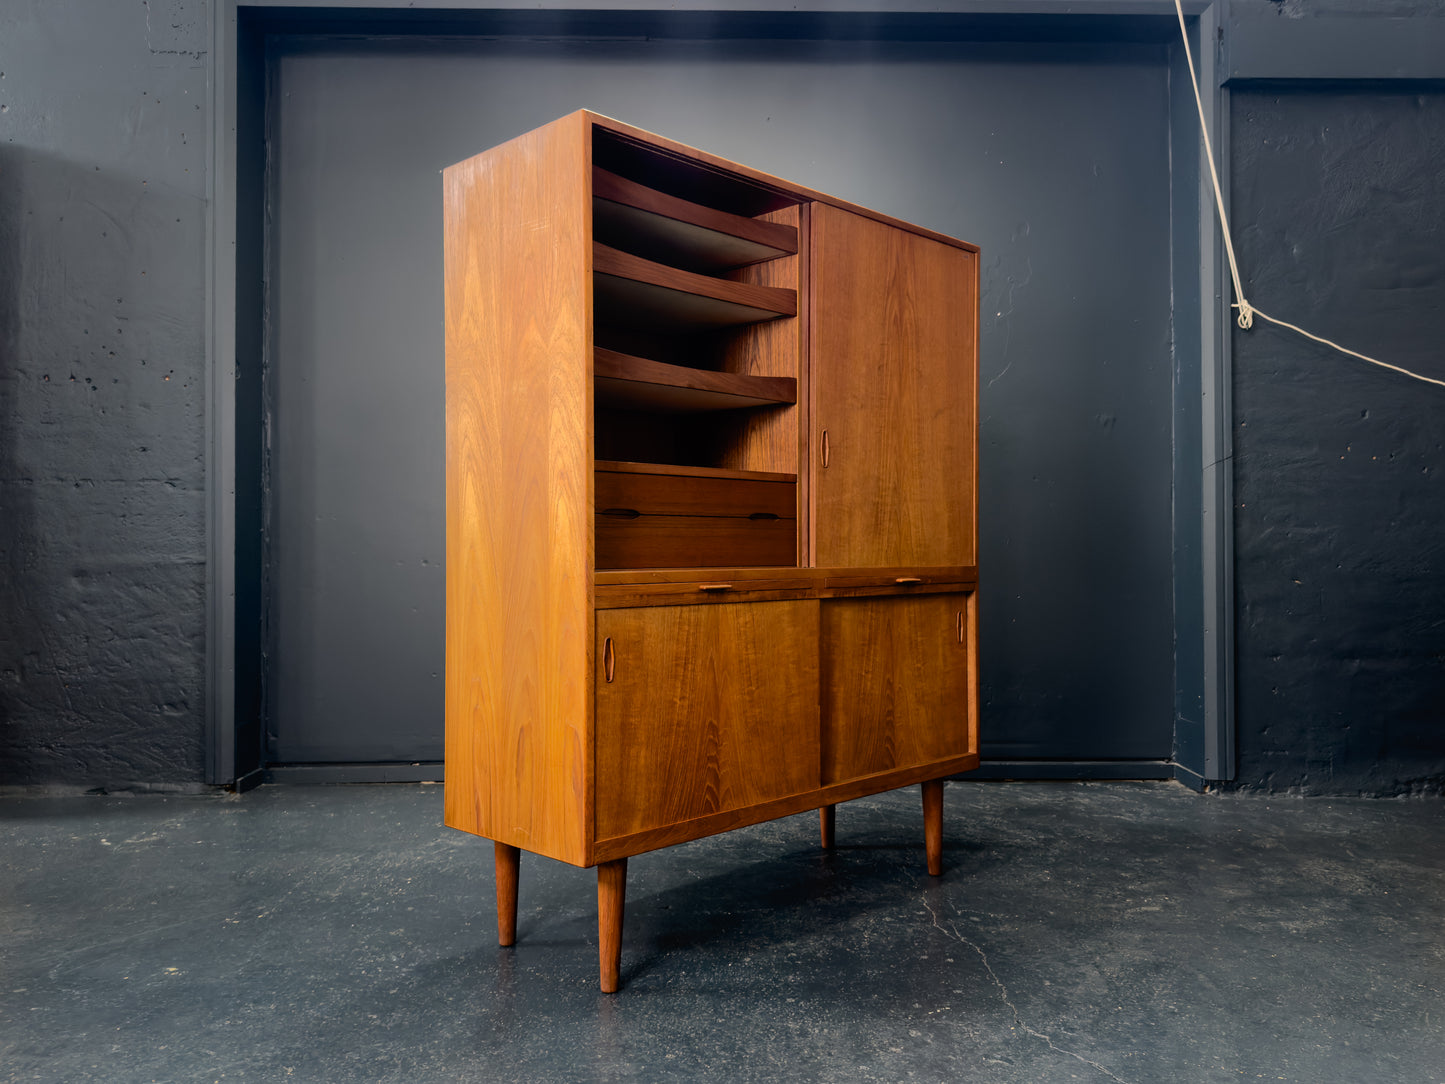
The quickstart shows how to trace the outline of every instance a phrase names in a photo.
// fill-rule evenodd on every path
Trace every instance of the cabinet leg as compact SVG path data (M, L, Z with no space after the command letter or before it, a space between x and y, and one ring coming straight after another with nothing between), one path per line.
M942 836L943 780L935 780L922 783L922 800L924 819L925 846L928 872L934 877L942 874Z
M603 993L615 993L619 988L620 959L625 900L627 858L598 864L598 910L600 987Z
M505 948L517 943L517 875L522 867L522 848L494 842L492 846L497 855L497 944Z
M520 856L520 848L494 841L498 934L499 946L508 947L515 944Z
M821 843L822 849L831 850L835 848L835 816L836 806L831 804L819 808Z

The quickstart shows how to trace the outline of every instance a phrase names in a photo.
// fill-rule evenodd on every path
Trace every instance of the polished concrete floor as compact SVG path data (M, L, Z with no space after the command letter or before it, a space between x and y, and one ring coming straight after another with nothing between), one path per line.
M837 852L819 852L815 815L800 816L631 860L621 994L597 992L594 874L524 856L518 946L496 947L490 843L442 828L440 786L268 787L241 797L6 798L0 809L0 1081L1021 1081L1160 1081L1445 1082L1445 801L1313 800L1195 795L1173 784L951 784L946 788L944 877L925 875L917 788L839 807Z

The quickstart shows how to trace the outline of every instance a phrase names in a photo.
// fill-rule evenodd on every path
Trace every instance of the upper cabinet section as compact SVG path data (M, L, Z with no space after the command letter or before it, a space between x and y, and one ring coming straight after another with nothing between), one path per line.
M812 211L810 284L813 421L815 564L833 567L960 566L975 565L977 253L969 248L910 231L834 206L816 204Z
M449 501L509 524L507 537L489 535L487 582L521 584L537 562L602 570L710 569L726 567L953 568L975 564L977 254L974 247L848 204L583 110L446 170Z
M600 123L593 128L591 172L596 565L597 569L797 565L805 552L798 531L801 353L800 201L760 187L701 156L693 158Z

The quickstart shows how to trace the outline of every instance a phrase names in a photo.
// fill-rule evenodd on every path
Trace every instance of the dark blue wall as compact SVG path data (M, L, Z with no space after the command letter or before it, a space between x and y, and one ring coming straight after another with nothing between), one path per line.
M1445 389L1381 370L1258 320L1253 330L1233 332L1235 410L1238 786L1330 793L1440 792L1445 774ZM1266 312L1382 360L1445 380L1445 92L1416 87L1394 92L1326 87L1235 90L1232 96L1233 216L1247 297Z
M193 785L204 777L206 196L211 25L200 0L49 0L0 9L0 785ZM1445 390L1419 385L1261 327L1235 335L1239 786L1328 792L1440 790L1445 777L1445 604L1441 584ZM1400 363L1439 375L1445 301L1445 197L1439 177L1445 109L1437 88L1391 93L1313 85L1306 91L1236 90L1231 121L1236 230L1252 297L1266 310ZM1429 0L1329 0L1320 14L1431 15ZM1239 0L1235 6L1263 19L1303 19L1313 10L1299 1Z

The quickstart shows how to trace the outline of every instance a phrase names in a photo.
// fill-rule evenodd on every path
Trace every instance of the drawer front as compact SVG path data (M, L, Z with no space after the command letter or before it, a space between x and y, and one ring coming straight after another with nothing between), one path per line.
M812 597L807 581L794 578L744 579L733 575L737 569L726 569L727 576L684 582L643 584L597 585L594 594L594 603L598 610L644 606L717 604L802 599Z
M709 478L658 473L654 474L598 470L595 475L595 503L599 515L609 511L674 516L716 516L746 519L753 516L796 519L796 483L730 478Z
M596 474L596 567L600 569L741 566L789 566L797 563L796 484L788 482L688 477L663 474L623 473L598 470Z
M596 565L597 569L791 566L796 563L796 524L794 519L758 520L717 516L640 515L626 518L599 513L596 518Z

